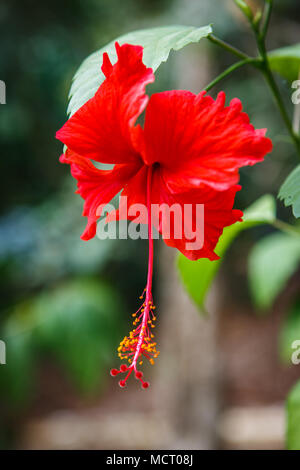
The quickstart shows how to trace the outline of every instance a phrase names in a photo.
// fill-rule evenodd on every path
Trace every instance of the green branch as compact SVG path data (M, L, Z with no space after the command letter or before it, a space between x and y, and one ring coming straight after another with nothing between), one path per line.
M295 236L300 237L300 230L296 227L282 221L278 219L277 219L272 222L273 227L287 234Z
M260 55L261 62L260 65L261 70L272 93L280 113L288 131L290 136L294 143L298 153L300 156L300 140L299 136L295 133L293 127L292 122L287 111L279 89L275 80L272 72L269 65L267 52L265 42L266 35L270 20L270 16L272 11L273 0L266 0L266 5L265 18L261 33L257 28L253 28L255 34L257 45Z
M264 40L267 34L268 29L270 21L272 10L273 4L273 0L266 0L266 4L264 15L264 20L260 34L262 39Z
M253 64L253 62L256 62L256 59L248 58L250 59L245 59L236 63L229 67L223 72L219 75L204 88L204 90L208 91L225 78L233 72L239 68L245 65L249 64Z
M243 60L250 59L251 57L224 41L218 38L212 34L211 34L207 37L209 41L221 47L232 54Z
M207 38L212 42L220 47L242 60L234 64L223 72L218 77L208 84L205 90L208 91L221 80L237 69L244 65L249 64L261 70L270 89L286 127L295 146L299 155L300 155L300 137L295 131L293 127L292 121L287 111L279 89L275 80L273 74L269 65L265 42L271 16L273 4L273 0L265 0L266 3L264 12L264 16L261 28L259 27L261 22L254 19L252 14L250 16L242 2L236 2L247 18L254 32L259 53L259 57L255 58L251 57L233 46L211 34Z
M272 93L280 113L289 133L291 138L294 143L298 153L300 154L300 142L299 135L295 134L291 120L288 114L286 109L278 87L269 66L267 58L262 68L262 71Z

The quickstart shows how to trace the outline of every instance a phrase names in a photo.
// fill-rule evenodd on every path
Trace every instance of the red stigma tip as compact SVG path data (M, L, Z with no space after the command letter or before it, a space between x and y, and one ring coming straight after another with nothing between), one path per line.
M137 379L141 379L143 375L144 374L140 371L136 371L135 376Z
M124 380L120 380L119 382L119 386L122 388L124 388L126 385L126 381Z
M126 372L128 369L127 365L123 364L120 366L120 371L122 372Z
M149 382L143 382L142 384L142 388L145 389L147 389L149 386L150 385Z
M110 375L114 377L115 376L120 372L116 369L111 369L110 374Z

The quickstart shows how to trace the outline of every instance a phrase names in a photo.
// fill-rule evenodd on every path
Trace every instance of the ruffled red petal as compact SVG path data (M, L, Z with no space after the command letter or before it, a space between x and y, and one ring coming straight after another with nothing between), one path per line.
M216 260L220 257L213 251L225 227L242 220L242 211L233 209L235 194L242 187L235 185L226 191L217 191L207 185L188 191L175 194L170 192L163 178L161 169L157 168L153 170L151 193L151 208L153 225L158 231L167 245L178 249L187 257L192 260L196 260L200 258L207 258L211 260ZM123 219L135 220L136 215L129 215L128 211L133 204L143 204L146 208L147 204L146 198L147 166L143 166L125 186L122 196L126 196L126 200L121 197L120 208L107 214L107 222ZM200 231L203 227L203 246L193 249L188 246L196 241L194 234L197 226L199 230L197 236L202 239ZM199 227L202 220L197 219L196 204L204 204L204 211L203 226ZM147 212L141 211L138 215L138 222L148 224ZM163 212L168 217L169 209L171 209L170 225L163 223ZM176 204L179 209L179 217L173 218L172 209ZM190 205L190 210L185 210L185 205ZM177 238L180 232L181 237Z
M207 186L176 194L170 193L164 181L161 173L158 171L154 174L152 190L152 200L159 204L165 204L169 207L175 204L180 206L182 215L181 221L171 219L170 229L168 226L168 234L164 233L164 228L161 217L157 218L154 224L161 234L166 244L179 250L188 258L192 260L196 260L200 258L207 258L211 260L216 260L220 258L214 251L219 238L223 232L224 227L231 225L238 221L242 220L242 211L233 209L235 194L241 188L238 184L225 191L217 191ZM203 237L203 245L194 249L189 246L193 242L195 247L196 237L193 238L193 234L198 226L199 232L197 236L199 240ZM204 213L199 220L196 216L196 204L203 204ZM178 235L178 223L181 223L181 228L182 238L176 238L176 232ZM189 204L191 208L190 212L185 210L185 205ZM202 237L200 236L201 230L203 230Z
M61 141L71 150L82 156L104 163L127 163L133 162L140 158L136 148L136 143L140 135L140 127L134 127L136 120L144 109L148 101L145 91L146 85L154 81L154 76L151 68L146 68L142 61L143 50L142 46L134 46L126 44L120 46L116 42L116 49L118 57L116 64L112 65L106 52L103 56L102 70L106 78L94 96L75 113L55 135Z
M113 197L123 188L126 182L140 169L141 163L123 164L116 165L112 170L100 170L96 168L90 160L75 153L69 150L59 158L61 162L70 164L71 168L71 174L77 181L78 192L85 201L82 215L88 217L87 225L81 237L84 240L88 240L94 237L96 233L96 223L101 214L103 207L110 202Z
M175 193L198 187L204 183L218 190L225 190L239 181L238 169L243 166L252 165L263 160L264 156L273 149L271 140L265 137L266 129L256 130L249 122L249 116L242 111L242 105L239 99L232 100L229 106L225 107L225 95L222 91L215 100L203 92L197 96L187 91L170 91L152 95L146 110L144 138L145 142L143 152L144 161L148 164L159 162L163 168L164 179L170 190Z

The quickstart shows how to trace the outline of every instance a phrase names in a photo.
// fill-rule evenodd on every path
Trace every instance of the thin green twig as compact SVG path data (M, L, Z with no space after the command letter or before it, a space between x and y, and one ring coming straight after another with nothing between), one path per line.
M203 89L207 91L208 91L212 88L218 83L233 72L244 65L251 64L256 61L256 59L248 58L250 59L245 59L241 61L235 63L229 67L212 81Z
M300 237L300 229L296 227L284 222L281 220L276 219L272 224L275 228L287 234L295 236Z
M260 65L261 70L272 93L283 120L292 139L294 143L298 153L300 156L300 138L294 131L293 127L292 122L287 111L279 89L275 80L269 64L265 41L268 26L270 21L270 17L272 9L273 0L268 0L266 6L265 20L261 33L258 29L254 29L257 45L260 55L261 60Z
M269 25L272 11L273 4L273 0L266 0L266 5L264 15L264 20L260 34L262 39L266 39L264 38L266 37Z
M247 16L249 22L254 32L259 53L259 57L255 58L251 57L233 46L211 34L207 37L211 42L221 47L228 52L238 57L243 60L233 65L227 69L214 80L208 84L205 90L209 90L220 81L235 70L246 64L250 64L255 67L261 70L271 91L280 113L300 157L300 136L295 131L291 120L287 111L279 89L275 80L269 64L268 59L265 42L271 16L273 4L273 0L266 0L263 23L261 28L259 28L259 23L256 24L252 18Z
M208 37L209 41L221 47L229 52L234 55L243 60L250 59L251 57L233 46L222 40L218 38L212 34L211 33Z

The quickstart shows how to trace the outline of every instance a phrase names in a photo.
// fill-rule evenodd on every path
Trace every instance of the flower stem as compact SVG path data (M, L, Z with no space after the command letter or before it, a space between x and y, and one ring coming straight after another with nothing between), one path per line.
M295 133L293 128L292 123L287 112L279 90L272 73L269 67L268 63L266 63L263 69L263 73L266 80L269 86L279 110L283 120L286 126L291 138L292 139L300 156L300 141L299 136Z
M218 38L212 34L211 33L208 37L208 40L213 43L221 47L232 54L243 60L250 59L251 59L251 57L233 46L222 40Z
M273 226L279 230L290 235L294 235L295 236L300 237L300 230L296 227L277 219L273 222Z
M207 92L223 79L239 68L243 66L248 64L252 64L253 62L257 62L257 60L253 58L248 58L250 59L245 59L241 61L235 63L229 67L223 72L219 75L204 88Z
M271 15L272 11L273 4L273 0L266 0L267 6L266 4L265 13L264 22L262 26L261 33L260 33L262 38L265 39L268 29Z
M271 91L280 113L288 131L290 136L294 143L297 151L300 156L300 138L294 131L292 123L287 111L285 105L274 77L269 65L265 42L266 35L272 9L272 0L267 1L265 20L261 32L257 28L253 28L255 34L257 45L259 51L260 57L260 68Z
M292 122L287 111L279 89L275 80L268 61L268 57L265 44L265 41L269 25L273 6L273 0L265 0L266 4L263 23L261 28L259 28L259 24L256 24L253 19L249 18L248 19L254 32L257 44L259 55L257 58L253 58L231 45L211 34L207 37L211 42L221 47L228 52L238 57L243 60L233 65L227 69L214 80L208 84L205 90L208 91L221 80L234 71L244 65L249 64L261 70L270 89L289 134L296 148L297 152L300 157L300 135L294 130Z

